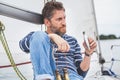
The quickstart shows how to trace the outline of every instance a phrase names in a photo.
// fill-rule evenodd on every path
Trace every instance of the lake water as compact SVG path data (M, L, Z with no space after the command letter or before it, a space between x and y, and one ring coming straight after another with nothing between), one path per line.
M101 51L102 55L105 60L104 67L106 69L110 69L111 67L112 72L113 70L115 74L120 75L120 72L118 64L119 66L120 64L120 39L116 39L118 40L102 40L100 41ZM89 77L93 77L102 73L100 73L101 67L101 66L98 62L97 60L96 62L97 58L96 60L97 55L94 54L92 57L93 61L91 61L91 66L87 76L88 78L88 79L85 80L111 80L112 79L107 78L108 79L101 78L103 79L92 79L94 78L90 79L89 79ZM114 61L113 62L113 66L112 63L111 59L112 59L113 58L116 60ZM116 80L117 79L113 79L112 80ZM119 78L118 80L120 80Z
M111 66L111 58L113 58L117 61L114 61L114 63L112 67L112 69L116 74L120 75L120 72L118 64L119 66L120 64L120 45L119 47L120 43L120 40L119 39L117 40L104 40L100 41L101 48L101 52L106 61L106 63L104 65L105 67L110 68ZM8 67L6 68L0 68L0 80L20 80L19 78L15 72L12 67ZM18 50L19 53L15 53L17 52L13 49L16 44L13 44L12 42L8 44L12 45L10 47L13 57L15 61L15 63L26 62L24 61L29 61L29 54L26 54L21 51L18 48L19 52ZM94 75L98 72L99 72L101 68L100 69L100 64L98 62L98 57L96 53L94 53L91 60L91 64L90 69L88 73L87 77ZM18 67L21 72L25 77L28 80L32 80L33 78L32 65L30 64L27 64L19 66ZM0 46L0 66L6 65L10 64L10 63L1 45ZM111 47L113 44L114 46L111 49Z

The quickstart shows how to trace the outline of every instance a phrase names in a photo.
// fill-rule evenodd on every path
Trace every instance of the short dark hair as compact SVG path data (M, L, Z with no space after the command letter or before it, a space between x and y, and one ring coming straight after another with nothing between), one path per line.
M50 1L46 3L42 11L42 14L43 18L51 19L53 15L55 10L64 10L65 12L65 10L62 3L60 2L52 1Z

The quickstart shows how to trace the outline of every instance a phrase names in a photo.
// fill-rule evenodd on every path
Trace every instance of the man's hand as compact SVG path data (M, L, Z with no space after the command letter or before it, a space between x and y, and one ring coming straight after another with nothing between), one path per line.
M84 41L83 45L85 49L85 53L89 55L91 55L94 51L95 50L97 45L95 41L91 38L88 38L89 45L90 49L87 48L89 47L87 47L85 42Z
M68 52L70 48L70 47L67 41L66 42L63 38L56 34L48 34L48 35L53 42L57 44L58 48L57 50L63 52Z

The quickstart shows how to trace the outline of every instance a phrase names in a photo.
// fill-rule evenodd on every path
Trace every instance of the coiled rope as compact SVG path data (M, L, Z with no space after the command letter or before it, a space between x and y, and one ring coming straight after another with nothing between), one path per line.
M2 43L4 49L6 53L11 64L14 70L18 76L21 80L27 80L22 74L17 67L13 59L12 55L8 46L7 41L6 39L3 31L5 30L5 26L3 25L1 21L0 22L0 39Z

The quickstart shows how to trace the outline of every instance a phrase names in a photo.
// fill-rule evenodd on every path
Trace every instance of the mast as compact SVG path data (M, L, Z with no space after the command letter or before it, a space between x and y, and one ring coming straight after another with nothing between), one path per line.
M103 71L103 64L105 63L105 59L103 58L101 48L99 35L97 23L96 17L94 4L94 0L92 0L93 11L95 23L96 29L96 37L98 44L98 52L99 62L101 66L101 71Z

